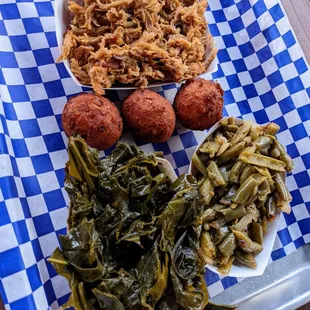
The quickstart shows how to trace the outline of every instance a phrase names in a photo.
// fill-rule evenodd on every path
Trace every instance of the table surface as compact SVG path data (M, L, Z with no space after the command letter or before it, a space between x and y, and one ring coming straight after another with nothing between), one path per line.
M309 21L310 9L310 0L281 0L287 15L298 39L301 45L305 55L310 64L310 25Z
M310 0L281 0L287 15L293 28L301 46L308 61L310 64L310 24L308 21L308 17L310 13ZM301 310L306 310L310 308L310 304L308 304L298 309Z

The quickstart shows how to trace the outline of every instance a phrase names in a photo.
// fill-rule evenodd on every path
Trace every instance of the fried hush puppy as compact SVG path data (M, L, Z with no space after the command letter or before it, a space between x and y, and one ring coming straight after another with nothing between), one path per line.
M122 133L123 127L123 121L117 108L112 102L105 98L94 94L82 93L80 95L70 98L64 108L62 115L62 123L65 133L68 137L75 134L78 134L83 137L90 146L102 150L109 148L118 141Z
M224 92L219 83L217 83L199 78L189 80L181 86L174 100L174 108L178 119L184 127L194 130L204 130L209 128L219 121L222 117L223 102L224 102L223 96Z
M151 142L155 143L167 141L171 136L174 130L176 122L176 117L173 109L170 103L165 98L150 90L146 89L140 89L135 91L124 100L121 111L125 121L133 132L135 136L146 142Z

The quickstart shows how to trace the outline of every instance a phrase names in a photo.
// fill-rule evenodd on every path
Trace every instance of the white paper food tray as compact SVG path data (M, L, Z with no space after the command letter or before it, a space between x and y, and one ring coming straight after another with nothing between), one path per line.
M68 0L55 0L55 5L54 9L55 11L55 19L56 33L57 43L60 49L62 48L64 35L68 28L70 23L70 20L68 6ZM218 67L218 61L216 56L215 58L210 64L207 71L199 76L203 77L217 71ZM91 89L93 86L88 86L81 84L71 71L70 66L68 60L64 60L63 62L68 72L76 84L80 86L86 87ZM104 89L117 90L124 90L137 89L138 87L127 85L129 86L113 86L109 88ZM154 87L158 87L166 85L174 84L176 82L161 83L163 82L157 82L155 83L151 83L146 87L150 88ZM78 1L76 0L77 3L81 2L81 0Z
M281 214L277 213L275 220L271 223L268 223L267 229L267 233L264 237L263 245L263 250L259 254L255 255L257 265L256 269L251 269L245 266L239 265L233 265L228 275L232 277L247 277L258 276L263 274L267 266L275 241L278 229L279 222ZM220 121L210 129L202 141L197 147L194 153L196 153L200 146L205 142L207 138L215 132L220 126ZM193 165L191 160L189 168L189 174L196 175L197 171L196 167ZM218 272L217 267L207 264L207 268L216 273L222 276L222 274ZM243 123L243 120L239 119L236 119L236 124L239 125ZM283 176L285 179L285 172Z

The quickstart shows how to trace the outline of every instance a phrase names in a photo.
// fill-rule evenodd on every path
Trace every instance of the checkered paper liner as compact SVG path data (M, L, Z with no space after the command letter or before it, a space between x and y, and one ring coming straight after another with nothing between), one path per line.
M74 83L62 63L54 63L59 55L55 33L53 1L31 0L0 0L0 119L0 292L7 309L56 309L68 299L70 291L65 279L57 275L52 266L46 260L58 244L57 234L66 234L66 222L68 199L63 186L65 164L67 160L66 139L61 126L61 114L64 104L70 96L80 93L83 89ZM210 0L207 15L209 26L218 47L219 70L211 76L221 84L225 92L225 104L224 115L240 117L262 123L273 121L282 127L277 137L287 148L295 163L295 169L287 178L287 184L293 197L291 215L283 214L270 262L289 254L306 243L310 241L310 145L309 141L310 127L310 76L307 63L280 3L275 0ZM129 133L123 133L123 141L134 142L146 151L162 150L177 173L187 172L189 161L197 145L205 133L189 131L178 125L173 136L168 142L159 144L144 144L134 140ZM211 297L226 289L242 279L218 276L208 270L206 277ZM178 84L156 89L171 102L177 91ZM120 102L128 93L108 91L108 97L113 101Z

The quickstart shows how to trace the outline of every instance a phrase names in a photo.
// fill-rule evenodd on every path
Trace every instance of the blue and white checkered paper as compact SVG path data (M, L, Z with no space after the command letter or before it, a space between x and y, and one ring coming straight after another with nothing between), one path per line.
M56 64L59 53L56 41L53 7L53 1L31 0L0 0L0 9L0 160L0 291L7 309L56 309L66 301L70 291L65 279L57 275L52 267L46 260L58 244L57 234L66 234L66 223L68 199L63 187L64 165L67 160L66 139L61 126L61 113L67 98L84 90L72 81L62 63ZM272 120L282 126L278 137L294 160L296 168L287 178L287 183L293 197L291 214L282 216L277 238L270 262L286 255L310 241L310 145L309 141L310 127L310 74L305 58L282 8L277 0L209 0L210 7L207 13L210 29L215 39L218 49L219 70L210 77L220 82L225 92L225 114L252 120L262 124ZM144 150L161 150L178 173L186 173L191 155L205 133L186 130L178 125L173 137L166 143L145 145L133 140L129 133L124 133L123 140L136 143ZM208 271L206 275L211 297L241 280L229 277L221 277ZM171 102L177 90L175 84L157 90ZM108 91L108 95L112 101L121 101L128 93Z

